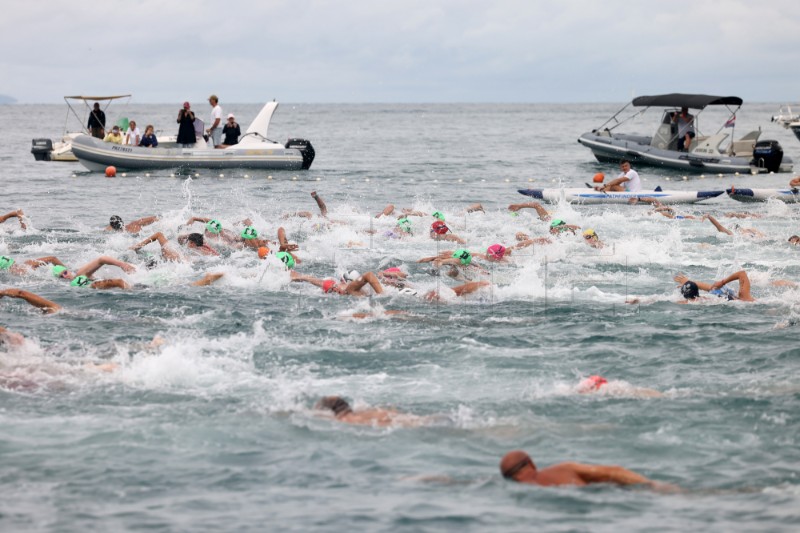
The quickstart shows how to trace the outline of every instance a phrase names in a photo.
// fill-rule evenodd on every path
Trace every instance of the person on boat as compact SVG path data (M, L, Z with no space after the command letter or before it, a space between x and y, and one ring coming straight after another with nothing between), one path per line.
M60 305L50 301L40 296L25 290L13 288L0 290L0 298L6 297L22 299L31 305L40 309L45 313L54 313L62 308ZM0 328L2 331L0 334L5 334L12 333L4 328ZM1 344L3 339L0 339Z
M3 223L11 218L15 218L18 220L20 227L24 230L28 228L23 219L25 215L23 210L19 209L5 214L0 216L0 223Z
M139 146L141 139L141 135L140 131L137 126L135 121L131 120L129 123L129 127L125 135L125 140L124 144L131 146Z
M0 271L6 270L10 273L16 275L23 275L28 274L40 267L44 265L64 265L56 256L47 256L35 259L26 260L22 263L18 263L12 258L8 256L0 256Z
M211 115L210 127L206 129L206 133L210 136L214 148L222 148L221 144L222 130L221 124L222 112L222 108L219 106L218 97L213 93L208 100L212 108Z
M369 425L382 427L391 426L397 426L414 427L425 423L425 417L402 413L394 409L373 408L354 411L348 402L340 396L327 396L319 400L314 406L315 410L332 412L335 419L341 422L357 425Z
M154 148L158 146L158 142L157 138L155 134L153 125L147 125L144 134L141 139L139 146L143 147L147 147Z
M376 294L382 294L384 289L376 275L372 272L367 272L352 280L345 280L344 277L340 283L331 278L325 279L318 278L308 275L292 272L292 281L301 282L306 282L321 288L326 293L333 293L350 296L361 297L370 296L364 289L368 284Z
M683 152L688 152L693 138L695 137L694 124L694 116L688 113L688 107L682 107L679 113L673 113L672 122L677 124L677 142L678 140L677 150Z
M81 267L77 270L73 272L63 265L56 265L52 267L52 272L55 277L71 281L70 286L80 287L84 287L88 286L95 289L106 289L117 288L128 289L132 287L124 280L117 278L116 279L92 280L92 277L95 272L104 266L117 266L127 273L132 273L136 271L135 266L108 256L100 256Z
M239 124L237 123L233 114L229 114L227 117L227 121L221 132L225 135L225 137L221 147L224 148L238 144L238 142L241 132Z
M106 119L104 111L100 107L100 103L95 102L89 116L87 127L93 137L100 139L104 139L105 135L105 127Z
M196 138L196 134L194 126L195 116L194 112L190 109L190 103L186 100L180 110L177 118L177 122L179 125L179 129L176 143L183 148L190 148L197 142Z
M636 192L642 190L640 177L636 171L631 168L631 162L624 158L620 163L621 173L613 180L601 186L595 186L594 189L603 192Z
M104 228L105 231L123 231L129 233L137 233L141 231L143 227L152 224L161 218L157 216L149 216L138 219L131 222L126 225L123 225L123 221L121 217L117 215L110 216L109 225Z
M123 138L120 132L120 129L118 125L113 125L111 132L106 135L103 139L104 142L108 142L116 144L122 144Z
M690 280L687 276L682 273L675 275L673 279L679 284L681 293L685 299L678 303L692 303L701 301L706 298L700 298L700 290L705 291L714 296L728 300L738 300L750 302L756 301L750 292L751 284L746 271L742 270L730 275L722 280L711 283ZM734 292L731 288L725 286L734 281L738 281L739 285L738 292Z
M518 482L543 486L584 486L595 483L612 483L620 485L632 485L641 484L656 488L664 485L653 481L637 473L619 466L593 465L570 462L561 463L539 470L527 452L520 450L515 450L503 455L499 465L502 476L507 479Z

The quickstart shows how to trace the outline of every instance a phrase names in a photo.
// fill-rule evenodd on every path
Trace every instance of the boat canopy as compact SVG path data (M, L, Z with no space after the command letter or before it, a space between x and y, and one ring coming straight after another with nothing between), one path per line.
M732 105L741 106L743 102L741 98L734 96L720 96L697 94L671 93L662 95L642 96L633 99L632 104L638 107L660 106L677 107L684 107L696 109L703 109L707 106L712 105Z
M64 100L78 100L89 101L87 100L100 101L113 100L123 98L127 98L131 96L129 93L125 95L101 96L85 96L81 95L73 96L64 96Z

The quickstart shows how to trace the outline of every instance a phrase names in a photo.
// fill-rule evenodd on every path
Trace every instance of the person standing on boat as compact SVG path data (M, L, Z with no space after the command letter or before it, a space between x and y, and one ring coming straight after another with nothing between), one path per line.
M141 135L140 131L137 126L135 121L131 120L129 123L129 127L126 133L125 138L125 145L138 146L141 140Z
M678 128L678 143L677 147L678 151L688 152L692 140L695 136L694 125L694 116L688 113L688 107L682 107L680 112L673 115L672 121L676 123Z
M227 116L227 121L221 132L226 136L222 145L222 147L232 146L237 144L241 133L239 124L235 121L235 117L232 113Z
M215 148L221 148L221 141L222 131L221 124L222 110L218 103L218 97L213 94L209 98L209 103L212 107L211 118L211 126L206 131L210 137Z
M190 103L187 101L183 103L183 107L179 112L177 119L177 123L179 123L179 130L176 142L179 146L186 148L191 148L196 142L196 135L194 126L195 116L194 112L190 108Z
M636 192L641 190L641 181L637 172L631 168L631 164L629 160L623 159L620 163L621 172L617 178L602 186L595 187L595 190L605 192Z
M100 107L100 103L95 102L89 117L87 127L93 137L101 139L105 138L105 125L106 119L104 111Z

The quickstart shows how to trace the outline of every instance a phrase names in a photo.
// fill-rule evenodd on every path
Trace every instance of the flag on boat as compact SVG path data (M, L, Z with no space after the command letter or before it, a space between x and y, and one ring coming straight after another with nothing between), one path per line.
M729 127L735 127L735 123L736 117L734 114L729 120L728 119L724 125L724 127L728 128Z

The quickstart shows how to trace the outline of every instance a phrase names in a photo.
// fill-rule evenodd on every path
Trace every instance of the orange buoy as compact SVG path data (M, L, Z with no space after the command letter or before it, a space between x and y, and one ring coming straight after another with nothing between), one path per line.
M105 170L105 176L108 177L115 177L116 175L116 168L113 166L108 166Z
M258 248L258 255L260 259L264 259L269 253L270 251L268 247L263 246Z
M593 182L598 183L602 183L604 180L604 174L602 173L598 173L593 176Z

